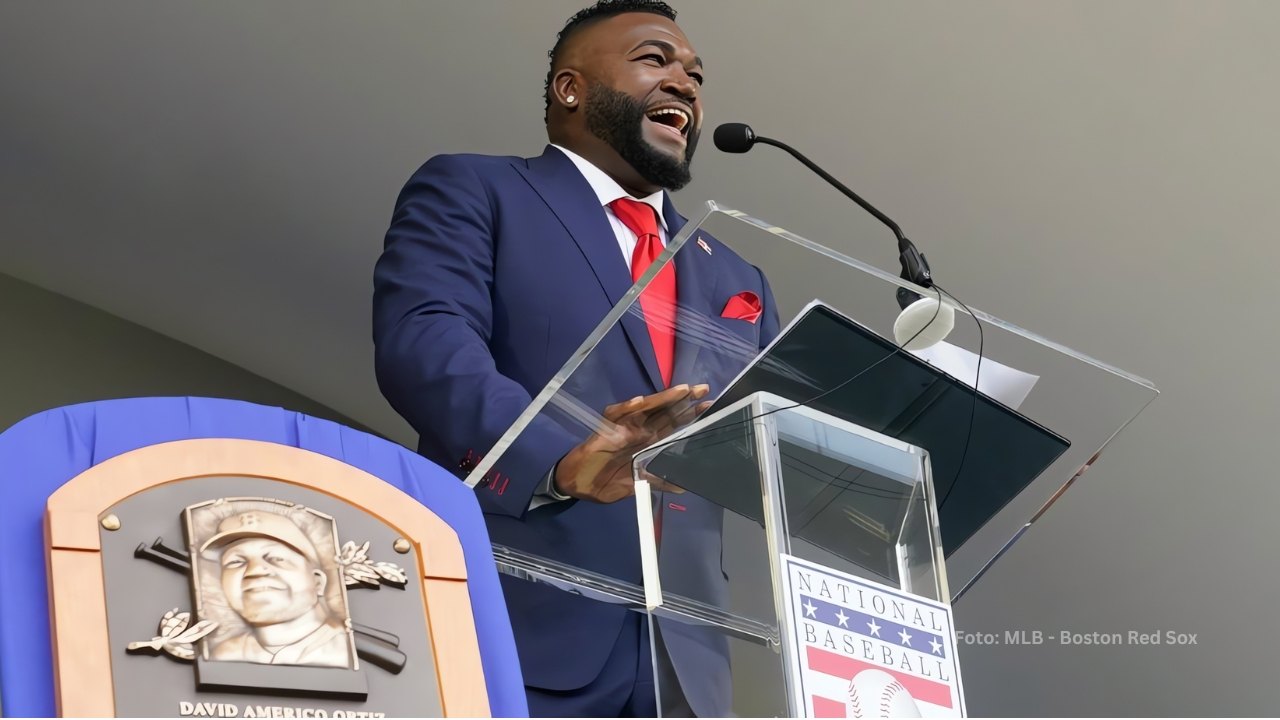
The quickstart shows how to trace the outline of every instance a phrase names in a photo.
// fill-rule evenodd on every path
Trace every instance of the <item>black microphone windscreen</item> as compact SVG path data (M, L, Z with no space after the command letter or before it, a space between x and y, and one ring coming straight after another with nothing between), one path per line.
M725 123L720 125L715 129L713 137L715 146L722 151L729 153L744 153L750 150L755 141L755 135L748 125L741 123Z

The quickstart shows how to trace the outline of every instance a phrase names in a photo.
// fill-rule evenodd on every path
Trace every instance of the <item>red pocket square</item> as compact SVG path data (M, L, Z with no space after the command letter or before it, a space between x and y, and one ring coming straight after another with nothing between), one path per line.
M760 299L754 292L744 291L730 298L722 311L722 317L732 319L743 320L753 324L757 322L762 312Z

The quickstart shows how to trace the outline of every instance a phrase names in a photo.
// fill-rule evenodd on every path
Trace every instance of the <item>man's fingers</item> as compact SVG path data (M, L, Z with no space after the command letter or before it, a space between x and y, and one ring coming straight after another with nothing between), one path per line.
M615 423L621 418L628 414L638 410L644 398L641 396L636 396L628 400L610 405L604 409L602 414L605 419Z
M647 396L637 396L623 402L612 404L605 408L603 415L606 419L619 423L625 418L636 413L655 413L667 411L674 406L683 407L683 403L699 400L708 394L709 386L705 384L692 386L681 384Z
M680 384L654 394L645 397L637 409L641 411L649 412L656 411L684 400L694 391L688 384Z
M644 425L651 416L664 414L671 406L686 402L689 394L688 386L682 385L652 395L634 398L626 402L608 406L605 411L604 418L621 425Z
M649 411L650 418L646 421L652 426L658 426L665 422L673 422L675 418L682 416L697 401L708 394L709 386L703 384L694 386L686 393L678 395L672 395L661 404L653 405Z
M712 401L697 401L709 393L709 386L702 384L694 387L690 394L682 400L663 408L661 412L652 412L646 427L652 432L664 436L689 423L699 414L711 406Z
M699 401L709 393L709 386L705 384L700 384L693 387L688 395L665 406L662 410L667 414L674 418L678 418L683 416L689 412L689 408L694 407L699 407L703 405Z
M651 413L667 411L672 407L689 401L691 397L695 400L705 396L709 389L705 384L690 386L686 384L681 384L651 395L644 397L642 401L631 408L635 412L644 412Z
M603 413L603 423L596 433L607 445L616 447L626 444L648 444L668 435L681 425L686 424L709 406L709 402L695 402L709 394L709 386L705 384L691 386L682 384L648 396L638 396L625 401L607 406Z

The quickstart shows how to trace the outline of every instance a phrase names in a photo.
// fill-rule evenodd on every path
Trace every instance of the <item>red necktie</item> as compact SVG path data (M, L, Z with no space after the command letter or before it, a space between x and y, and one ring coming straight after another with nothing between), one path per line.
M638 298L645 317L664 387L670 386L674 360L676 303L676 278L674 261L663 268ZM634 284L664 250L659 233L658 219L654 207L628 198L620 198L608 204L615 214L638 238L631 258L631 276Z

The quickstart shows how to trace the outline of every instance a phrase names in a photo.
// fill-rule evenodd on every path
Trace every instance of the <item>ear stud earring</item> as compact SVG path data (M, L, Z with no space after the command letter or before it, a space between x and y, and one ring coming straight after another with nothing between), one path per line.
M566 97L566 102L569 103L574 103L576 100L576 96L571 95Z

